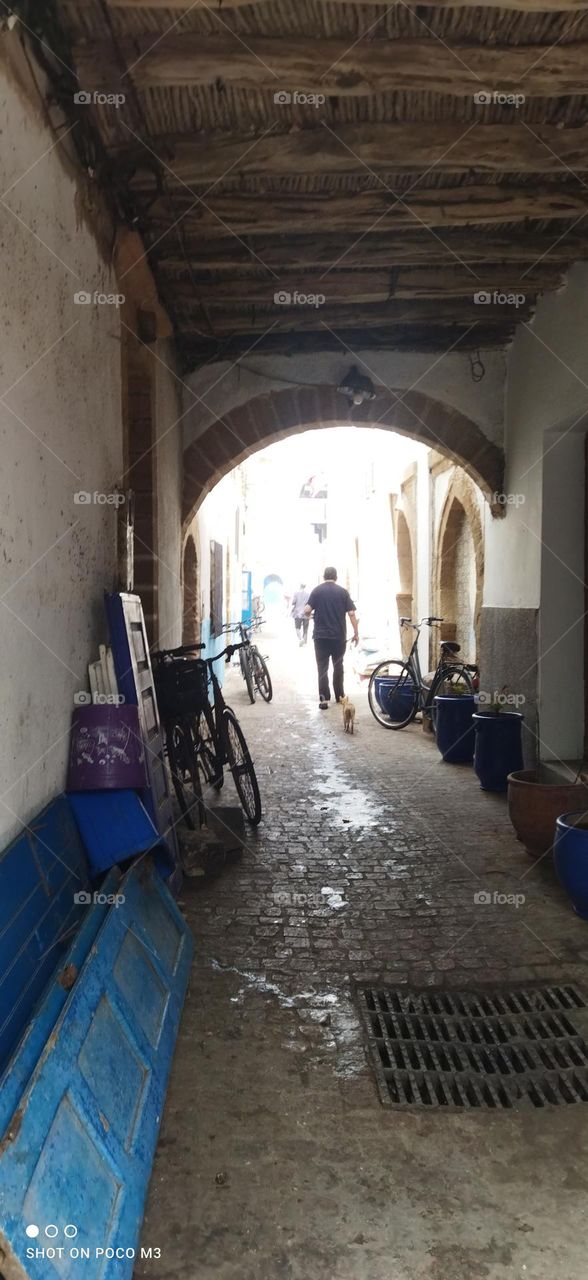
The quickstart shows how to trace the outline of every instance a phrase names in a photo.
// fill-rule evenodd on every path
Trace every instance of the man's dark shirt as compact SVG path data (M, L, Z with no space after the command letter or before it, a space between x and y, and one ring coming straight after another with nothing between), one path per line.
M351 611L355 611L355 605L347 590L333 581L327 580L313 589L309 597L308 604L314 611L314 627L313 638L318 640L340 641L344 647L346 639L346 615Z

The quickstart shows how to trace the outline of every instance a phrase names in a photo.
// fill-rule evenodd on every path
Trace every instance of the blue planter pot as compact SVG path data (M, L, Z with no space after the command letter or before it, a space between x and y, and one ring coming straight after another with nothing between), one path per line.
M376 698L381 709L385 714L396 720L403 719L409 715L414 704L415 691L414 684L404 681L398 689L398 677L381 676L375 678L374 682Z
M500 792L506 791L508 775L523 768L523 759L521 741L521 735L523 716L518 712L482 713L478 712L473 715L475 734L474 768L483 790Z
M588 810L563 814L557 818L554 846L554 860L556 872L561 884L571 899L575 912L582 918L588 920Z
M435 734L438 747L445 763L471 763L474 755L474 729L472 717L474 712L475 702L474 695L452 696L438 695L434 700L436 712L435 719Z

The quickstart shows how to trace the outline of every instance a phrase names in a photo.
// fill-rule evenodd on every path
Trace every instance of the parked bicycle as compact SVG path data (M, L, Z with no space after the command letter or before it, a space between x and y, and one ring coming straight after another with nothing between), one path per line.
M259 629L265 624L257 614L250 624L239 623L233 624L227 624L221 629L225 633L238 632L241 641L239 654L241 670L252 705L256 700L256 689L267 704L271 701L273 694L272 682L267 665L257 646L251 639L251 632Z
M165 746L177 799L187 825L193 829L196 815L199 826L206 825L204 795L211 786L219 790L223 786L225 765L230 769L244 814L252 825L258 825L262 815L260 792L254 767L244 734L234 713L225 702L214 664L224 657L228 663L241 644L230 644L220 653L206 659L193 656L205 645L190 644L152 654L156 693L165 736Z
M478 669L476 665L458 660L456 655L460 652L460 645L452 641L441 641L439 661L430 685L426 684L422 674L418 649L419 636L423 625L433 627L441 623L444 619L431 616L417 623L407 618L400 618L401 631L411 628L416 632L408 658L382 661L374 670L371 676L368 689L368 699L371 711L377 721L387 729L401 729L413 721L419 710L428 715L435 721L435 697L448 689L456 693L473 693L478 683Z

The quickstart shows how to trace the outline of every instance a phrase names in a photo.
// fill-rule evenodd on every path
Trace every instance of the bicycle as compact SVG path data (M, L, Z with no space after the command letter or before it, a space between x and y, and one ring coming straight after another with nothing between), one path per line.
M225 702L214 664L223 657L228 662L241 645L233 643L211 658L198 658L193 655L205 647L198 643L153 653L155 688L165 733L165 746L175 791L187 826L194 830L193 811L197 809L200 827L205 825L204 785L220 790L224 781L224 766L229 768L245 815L252 825L258 825L262 816L261 797L253 763L244 734L234 713ZM212 700L209 695L209 685L212 690Z
M434 727L435 719L435 697L449 685L457 692L473 693L477 687L478 666L457 660L456 656L460 651L460 645L452 641L441 641L439 662L429 687L423 680L418 649L419 636L423 625L431 627L441 623L444 619L430 616L417 623L407 618L400 618L401 629L413 628L416 633L408 657L403 659L383 660L372 672L368 688L368 699L371 711L377 721L387 729L400 729L412 722L419 710L431 717Z
M258 630L264 623L260 616L255 616L250 624L237 623L233 624L226 624L222 629L223 633L238 631L241 640L240 657L241 672L246 685L249 697L252 704L256 702L256 689L268 704L273 698L273 686L267 665L256 644L252 642L250 633L254 630Z

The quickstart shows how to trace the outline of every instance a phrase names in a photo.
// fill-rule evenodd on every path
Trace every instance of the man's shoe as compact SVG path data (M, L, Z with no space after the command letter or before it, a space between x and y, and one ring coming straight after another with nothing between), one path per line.
M329 703L325 700L321 700L319 703L319 709L323 710L327 710L329 707Z

